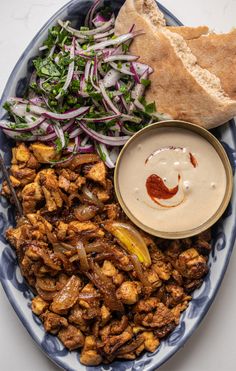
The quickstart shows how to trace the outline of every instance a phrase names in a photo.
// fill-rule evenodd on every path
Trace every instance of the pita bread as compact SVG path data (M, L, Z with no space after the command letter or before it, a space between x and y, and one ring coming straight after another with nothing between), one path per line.
M121 34L129 30L133 23L135 28L145 30L145 35L137 36L131 45L131 54L140 55L140 61L148 64L154 68L154 72L149 76L152 83L146 94L147 101L155 101L159 112L170 114L175 119L180 119L190 121L207 128L211 128L219 125L231 119L236 113L236 101L230 99L222 88L219 78L207 70L201 67L182 36L166 27L160 26L159 18L160 20L159 10L155 11L154 16L150 17L147 10L142 10L150 7L150 3L157 5L151 0L127 0L121 9L116 20L116 33ZM197 33L207 32L206 28L200 28ZM188 35L187 30L184 35Z
M236 99L236 70L234 67L236 63L236 30L226 34L210 34L206 36L202 36L198 38L186 39L185 35L180 31L174 31L182 35L185 39L192 52L196 57L199 65L203 68L207 69L212 73L216 75L221 80L221 84L226 93L228 94L231 99Z

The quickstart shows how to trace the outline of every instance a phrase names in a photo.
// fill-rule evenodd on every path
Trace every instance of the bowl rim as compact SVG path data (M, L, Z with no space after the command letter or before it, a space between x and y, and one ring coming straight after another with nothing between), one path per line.
M142 230L157 237L169 239L180 239L194 236L201 233L209 228L218 221L223 214L227 207L231 198L233 189L233 175L231 165L225 150L222 145L216 137L206 129L190 122L179 120L168 120L153 123L150 125L145 127L133 135L126 143L123 147L118 157L116 164L114 175L114 185L117 198L123 210L130 220ZM163 128L171 128L184 129L195 133L207 140L207 142L211 144L219 156L224 168L226 176L226 187L224 195L220 205L214 214L205 222L194 228L182 231L172 232L167 232L155 229L147 225L135 216L133 214L125 202L120 191L119 178L119 169L128 149L132 143L141 138L149 132L155 132Z

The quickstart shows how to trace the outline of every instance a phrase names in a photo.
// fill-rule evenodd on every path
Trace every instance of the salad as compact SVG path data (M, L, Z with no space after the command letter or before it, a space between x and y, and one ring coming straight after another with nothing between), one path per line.
M66 161L77 153L88 153L96 151L109 168L114 168L120 147L136 132L145 126L166 117L156 112L155 102L147 103L144 98L144 92L150 83L149 76L153 70L147 65L139 62L139 56L129 54L129 47L133 39L144 32L136 29L134 24L128 33L118 36L114 34L115 17L110 8L102 7L103 1L96 0L88 13L84 25L78 29L73 28L69 21L58 20L58 24L50 29L48 37L40 48L40 54L33 62L35 68L30 79L28 91L26 97L12 97L7 100L4 105L10 116L10 121L6 120L0 121L0 126L6 135L16 140L23 141L35 141L44 142L55 147L57 153L61 154L60 162Z

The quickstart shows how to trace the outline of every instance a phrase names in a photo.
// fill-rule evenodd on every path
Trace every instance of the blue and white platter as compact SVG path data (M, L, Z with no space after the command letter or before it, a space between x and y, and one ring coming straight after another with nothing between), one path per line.
M84 370L91 371L115 370L120 371L143 370L148 371L155 370L181 348L203 319L213 301L223 279L234 245L236 233L236 199L235 186L231 202L223 216L214 228L213 232L212 249L209 260L209 272L200 288L194 292L192 300L187 310L182 314L180 324L161 344L155 353L146 353L134 361L116 361L111 364L94 367L85 367L79 363L79 352L69 352L57 338L45 332L40 320L32 312L30 306L31 299L33 295L21 276L17 263L15 254L4 238L5 231L10 225L14 225L14 210L4 198L0 198L0 277L2 285L9 300L17 315L29 333L46 355L60 367L68 371ZM6 113L1 106L9 96L23 96L32 70L32 60L38 53L38 49L42 42L46 38L48 29L54 25L58 19L69 19L75 27L81 25L90 6L92 1L80 0L72 0L55 14L43 27L33 39L20 58L10 76L1 99L0 118ZM223 145L228 155L234 173L236 166L236 128L233 120L213 132ZM6 164L10 164L12 142L0 132L0 149ZM160 9L165 15L168 25L178 26L182 24L169 11L159 4ZM124 1L118 0L110 2L116 14ZM0 172L0 184L3 179ZM234 175L234 184L236 180Z

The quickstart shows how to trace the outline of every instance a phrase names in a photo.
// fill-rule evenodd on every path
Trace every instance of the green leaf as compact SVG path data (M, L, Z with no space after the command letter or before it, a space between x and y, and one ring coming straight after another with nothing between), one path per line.
M146 87L148 87L151 83L152 82L148 79L141 79L141 84L145 86Z
M38 76L43 77L60 77L61 75L61 74L57 67L50 58L47 58L43 59L39 57L33 61L33 63L36 69Z
M155 102L153 102L151 103L146 105L145 108L145 112L149 114L151 114L155 112L156 112L156 107Z

